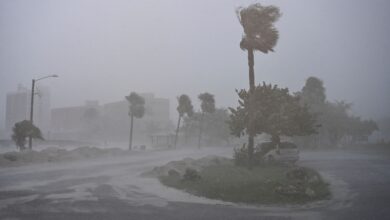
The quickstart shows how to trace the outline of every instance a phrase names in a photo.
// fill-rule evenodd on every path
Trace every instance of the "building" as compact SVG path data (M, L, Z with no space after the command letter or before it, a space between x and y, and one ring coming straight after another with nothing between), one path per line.
M55 139L89 140L110 141L127 141L129 137L129 103L124 99L121 101L113 102L101 105L96 101L87 101L84 105L80 106L59 108L52 109L51 130L51 137ZM171 124L169 112L169 99L157 98L151 93L140 94L145 100L145 114L143 118L134 120L134 133L136 139L144 141L150 139L150 135L171 129Z
M86 101L85 105L81 106L67 107L59 108L55 108L51 110L51 122L50 137L53 139L63 139L78 140L83 139L82 136L85 136L84 132L89 129L86 128L86 124L91 122L96 123L100 119L99 115L101 110L98 101ZM90 112L95 112L91 114Z
M6 99L5 132L8 137L12 134L12 129L15 123L24 120L30 120L30 116L31 90L26 88L21 85L18 85L17 91L13 92L7 93ZM34 105L34 124L39 127L44 137L48 134L49 129L50 125L50 93L49 88L41 86L36 88L36 93Z

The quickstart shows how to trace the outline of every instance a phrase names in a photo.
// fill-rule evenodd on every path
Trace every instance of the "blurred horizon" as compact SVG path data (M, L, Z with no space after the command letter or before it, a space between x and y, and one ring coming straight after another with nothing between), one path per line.
M235 89L248 88L247 54L238 47L243 31L235 14L235 8L248 5L254 1L181 1L177 0L159 1L117 1L91 0L50 1L2 0L0 6L0 128L4 128L6 93L15 91L19 83L31 89L31 79L50 74L58 74L59 78L40 81L39 85L50 87L52 108L83 105L86 100L98 100L101 104L121 100L132 91L143 93L151 92L157 96L170 99L171 120L176 118L176 97L186 93L193 99L195 110L199 109L198 94L206 91L215 95L217 107L237 106ZM390 99L386 98L390 91L390 65L387 61L390 54L390 27L387 23L390 17L387 11L390 5L387 0L363 1L342 0L337 2L300 0L296 1L257 1L265 5L273 4L279 7L283 15L276 25L280 32L280 38L274 53L264 54L257 52L255 56L256 83L266 82L289 88L291 92L300 91L308 77L313 76L323 79L328 101L343 100L353 103L353 114L365 118L377 119L390 116Z

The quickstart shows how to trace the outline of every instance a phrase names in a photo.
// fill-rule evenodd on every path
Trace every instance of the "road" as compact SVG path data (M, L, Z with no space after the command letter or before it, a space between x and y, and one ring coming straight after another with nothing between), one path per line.
M0 219L70 219L74 220L83 219L195 219L315 219L390 219L390 211L387 207L390 202L390 157L388 151L377 153L370 151L349 151L343 150L302 152L300 164L317 169L331 185L333 195L332 199L300 206L284 206L280 207L264 206L250 206L242 204L234 204L197 197L161 185L156 179L140 177L141 173L172 160L178 160L189 156L197 158L210 154L232 156L232 149L226 148L204 148L188 150L140 152L133 155L64 163L49 163L32 165L20 167L0 168Z

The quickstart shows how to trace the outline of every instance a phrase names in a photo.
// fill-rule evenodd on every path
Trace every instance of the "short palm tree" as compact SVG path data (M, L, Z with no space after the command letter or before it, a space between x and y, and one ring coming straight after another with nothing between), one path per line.
M190 118L193 114L193 106L191 102L191 100L188 95L182 94L181 96L177 98L178 100L178 105L177 110L179 114L175 138L175 145L174 143L175 148L176 148L178 136L180 125L181 119L186 113Z
M273 51L279 37L279 31L274 27L274 23L280 18L281 14L278 7L272 6L264 6L259 3L255 3L245 8L241 7L236 9L237 16L244 30L244 34L240 43L241 50L247 50L248 56L250 94L252 94L255 89L254 60L254 51L259 51L266 53ZM249 161L251 162L253 156L254 144L254 138L255 134L254 129L253 120L249 120L248 129L248 153ZM249 105L249 119L253 118L253 111Z
M19 149L20 151L25 150L26 138L31 136L31 137L35 139L39 139L43 140L43 138L40 129L32 124L31 121L25 120L23 120L23 121L15 123L13 130L12 139L15 143Z
M215 111L215 102L214 95L211 94L206 92L207 93L201 93L198 97L201 102L201 110L202 112L201 117L199 123L199 131L198 144L198 148L200 148L201 144L202 129L203 131L202 124L203 118L205 113L214 113Z
M135 92L131 92L130 95L125 97L129 103L129 115L131 120L130 131L129 146L129 150L132 150L133 130L133 123L134 117L138 118L142 118L144 116L145 110L145 101L143 97L139 95Z

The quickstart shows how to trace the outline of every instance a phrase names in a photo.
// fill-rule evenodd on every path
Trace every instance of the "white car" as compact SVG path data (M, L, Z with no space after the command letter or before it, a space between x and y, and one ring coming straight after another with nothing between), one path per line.
M261 144L260 147L270 149L264 155L263 157L264 161L269 162L281 162L294 163L299 160L299 152L298 148L294 143L288 142L282 142L278 145L275 147L270 148L268 147L272 144L269 142L268 142Z

